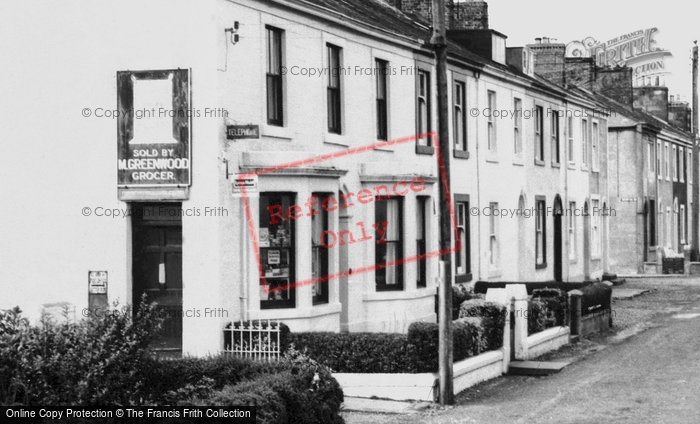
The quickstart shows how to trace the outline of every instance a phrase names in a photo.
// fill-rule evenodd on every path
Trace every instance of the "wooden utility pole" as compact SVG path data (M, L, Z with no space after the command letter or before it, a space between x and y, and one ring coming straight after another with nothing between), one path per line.
M698 144L698 71L698 50L697 41L694 42L692 61L692 85L693 139L693 156L692 160L693 172L692 178L693 183L692 192L692 199L693 203L692 208L692 232L691 260L696 261L700 260L699 239L699 224L700 216L699 212L700 194L700 168L699 164L700 148Z
M445 11L445 0L432 0L432 11L433 33L430 41L435 50L436 59L439 153L438 158L440 185L440 245L442 254L441 259L441 275L439 292L439 405L450 405L454 403L453 382L452 301L452 224L449 195L450 181L450 150L447 93L447 53Z

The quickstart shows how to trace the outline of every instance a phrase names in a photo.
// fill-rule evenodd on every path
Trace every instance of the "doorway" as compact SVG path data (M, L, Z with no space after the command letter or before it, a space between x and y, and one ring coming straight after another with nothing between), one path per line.
M563 280L563 260L562 256L563 252L562 225L562 221L563 209L561 199L558 194L554 201L554 211L553 215L554 233L554 280L561 283Z
M182 234L181 203L134 203L132 207L132 253L133 305L139 305L142 295L146 296L147 301L156 303L158 314L165 318L162 330L151 346L160 350L177 351L182 349L182 289L183 285L182 274Z

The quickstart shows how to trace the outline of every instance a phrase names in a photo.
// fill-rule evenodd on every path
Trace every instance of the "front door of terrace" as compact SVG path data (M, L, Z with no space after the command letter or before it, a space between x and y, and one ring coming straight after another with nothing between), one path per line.
M158 204L134 204L132 208L133 276L133 304L138 305L142 296L146 294L147 302L156 302L159 315L165 318L162 331L153 343L153 347L157 349L178 351L182 349L182 234L181 203L162 203Z

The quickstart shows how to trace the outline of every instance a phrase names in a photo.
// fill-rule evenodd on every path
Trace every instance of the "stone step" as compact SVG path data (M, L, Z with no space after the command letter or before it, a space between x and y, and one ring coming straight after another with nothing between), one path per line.
M554 374L560 372L565 367L571 363L569 362L558 362L536 361L514 361L510 363L508 374L512 375L541 376Z

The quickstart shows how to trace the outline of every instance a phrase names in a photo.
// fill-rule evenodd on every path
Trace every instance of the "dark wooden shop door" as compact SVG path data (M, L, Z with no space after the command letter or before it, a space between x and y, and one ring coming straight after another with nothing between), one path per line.
M159 312L165 319L162 332L154 342L153 347L161 349L178 350L182 348L182 242L181 203L162 204L135 204L132 210L133 236L133 299L135 306L139 303L141 296L145 293L149 302L156 302Z

